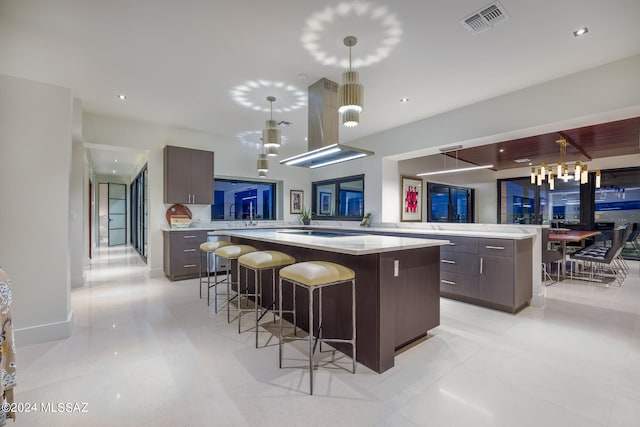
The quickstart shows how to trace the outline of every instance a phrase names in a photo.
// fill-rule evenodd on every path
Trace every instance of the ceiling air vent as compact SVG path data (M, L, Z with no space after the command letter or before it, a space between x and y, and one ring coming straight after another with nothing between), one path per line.
M461 21L462 25L468 30L474 34L477 34L494 26L499 23L509 19L509 15L504 8L499 2L494 2L475 12Z

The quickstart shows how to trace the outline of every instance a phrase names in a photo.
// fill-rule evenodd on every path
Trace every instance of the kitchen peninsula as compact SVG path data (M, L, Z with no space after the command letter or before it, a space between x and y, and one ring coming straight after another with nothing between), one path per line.
M357 361L375 371L381 373L393 367L395 351L424 336L440 323L440 246L448 244L448 240L425 239L409 237L369 235L317 230L271 229L217 231L215 234L230 236L233 243L248 244L260 250L278 250L294 256L297 261L323 260L339 263L352 269L356 272L357 318ZM350 332L350 286L325 290L323 306L324 317L323 328L329 336L347 336ZM305 321L308 302L303 294L296 299L298 325L308 331ZM265 301L271 301L270 286L264 286ZM350 355L349 348L338 348ZM283 303L289 304L286 296Z

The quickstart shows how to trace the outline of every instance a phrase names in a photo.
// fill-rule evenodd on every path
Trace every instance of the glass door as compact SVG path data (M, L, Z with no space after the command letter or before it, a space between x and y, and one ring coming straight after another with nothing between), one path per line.
M108 213L108 242L109 246L124 245L126 242L126 232L127 228L126 223L126 184L120 184L108 183L108 190L109 196L108 203L109 208Z

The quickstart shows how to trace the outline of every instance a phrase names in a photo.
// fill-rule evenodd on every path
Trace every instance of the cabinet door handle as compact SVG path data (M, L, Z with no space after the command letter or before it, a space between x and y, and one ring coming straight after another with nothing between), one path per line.
M484 247L487 249L502 250L506 249L504 247L500 246L492 246L488 245Z
M483 259L481 256L480 261L480 273L482 276L483 272Z
M195 249L185 249L184 252L194 252L197 250Z
M192 268L197 266L194 264L188 264L183 266L185 268Z
M456 286L456 282L442 279L441 282L445 284L452 285Z
M442 263L451 264L456 264L456 261L448 260L443 260L445 259L441 260Z
M195 198L196 200L195 195L196 194L193 194L192 197L192 203L195 204Z
M185 236L182 237L186 239L192 238L196 238L196 236L194 235L187 235Z

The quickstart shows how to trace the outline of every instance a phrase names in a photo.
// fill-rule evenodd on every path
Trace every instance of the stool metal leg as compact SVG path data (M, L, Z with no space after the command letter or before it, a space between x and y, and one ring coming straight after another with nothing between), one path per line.
M203 257L205 253L206 252L201 250L200 253L200 261L199 280L199 296L201 300L202 298L202 290L203 278L202 274L203 274L202 270L203 262Z
M309 358L310 390L310 394L313 395L313 336L314 338L313 329L314 329L313 324L313 288L309 287L309 329Z
M282 330L283 332L283 313L282 300L283 302L282 293L282 288L283 280L281 277L279 280L278 293L279 291L279 348L279 368L282 368L282 353L283 335Z
M259 310L258 297L260 297L260 303L262 303L262 274L256 268L254 278L255 276L255 291L254 300L256 320L255 327L256 328L255 333L255 345L258 349L258 332Z
M226 273L227 295L227 318L229 324L230 322L230 303L232 299L231 296L230 276L231 259L227 259L226 268Z
M355 280L352 280L352 346L353 372L355 375L356 367L356 293Z

